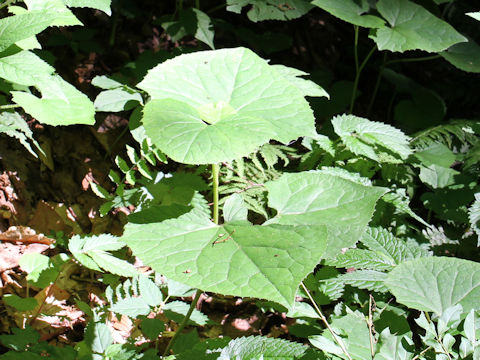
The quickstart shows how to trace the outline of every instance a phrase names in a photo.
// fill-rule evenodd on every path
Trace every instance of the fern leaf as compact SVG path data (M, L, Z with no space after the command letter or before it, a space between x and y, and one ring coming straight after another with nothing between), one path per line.
M468 212L469 214L469 220L472 228L478 236L478 241L477 246L480 247L480 193L476 193L475 196L475 200L471 207L470 207Z
M424 148L439 142L446 145L451 148L455 139L459 141L462 144L467 144L474 145L478 140L478 136L480 133L480 127L478 122L466 120L457 120L447 124L443 124L422 131L415 134L411 142L416 148Z

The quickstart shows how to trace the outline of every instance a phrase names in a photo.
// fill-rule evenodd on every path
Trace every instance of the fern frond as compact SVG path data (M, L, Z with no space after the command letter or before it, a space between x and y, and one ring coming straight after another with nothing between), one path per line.
M415 134L410 142L417 148L425 148L433 144L439 142L444 144L450 148L452 147L455 140L459 141L461 145L474 145L479 141L478 137L480 134L480 126L479 122L467 120L455 120L448 124L443 124L422 131Z
M272 144L265 144L256 152L246 158L238 159L230 163L224 163L221 169L222 184L219 188L220 194L225 195L236 193L240 194L249 210L268 218L268 214L266 210L267 200L263 184L279 177L282 173L274 168L281 160L286 166L291 159L299 157L296 153L295 149L287 146Z

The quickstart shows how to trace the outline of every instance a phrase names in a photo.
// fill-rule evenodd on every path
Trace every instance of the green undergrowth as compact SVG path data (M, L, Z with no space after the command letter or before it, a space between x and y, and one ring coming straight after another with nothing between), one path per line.
M157 52L153 61L127 63L116 73L94 76L90 84L97 89L95 101L60 76L48 61L36 36L49 27L67 28L83 24L75 15L75 8L93 7L97 16L112 22L109 46L114 46L119 19L140 16L141 11L127 1L38 0L6 1L0 5L6 11L0 21L0 133L16 138L33 155L45 162L45 152L25 120L33 118L44 126L95 125L95 115L117 113L129 118L127 129L132 139L121 152L106 154L115 160L104 182L90 181L90 190L105 201L98 211L104 217L123 209L129 215L121 236L79 234L57 239L53 255L25 254L19 262L35 295L4 294L2 305L25 320L0 337L4 349L0 359L189 359L437 359L480 359L480 194L479 175L480 123L478 118L459 118L448 112L442 96L409 76L399 64L440 60L445 68L457 68L478 77L480 70L480 49L475 42L479 12L460 13L460 1L360 0L176 1L174 10L151 21L175 47L171 52ZM353 78L327 82L327 69L312 68L312 74L265 59L279 50L286 34L259 35L243 26L237 37L249 38L249 46L221 46L229 36L229 17L242 17L244 23L295 21L313 14L328 14L333 25L351 24L353 63L342 64L352 70ZM223 334L207 335L216 323L196 305L202 295L253 302L261 313L280 314L291 320L281 337L268 334L231 338ZM72 291L67 303L83 315L81 338L62 342L41 337L38 325L44 316L66 316L46 305L56 288ZM72 283L74 268L89 275L81 280L96 284L98 301L89 301ZM120 340L112 327L112 318L130 320L132 331ZM387 117L380 122L374 108L387 97ZM64 46L81 47L90 43L72 39ZM372 88L362 87L368 73L374 79ZM196 43L192 49L184 46L186 40ZM411 57L412 51L423 52L423 56Z

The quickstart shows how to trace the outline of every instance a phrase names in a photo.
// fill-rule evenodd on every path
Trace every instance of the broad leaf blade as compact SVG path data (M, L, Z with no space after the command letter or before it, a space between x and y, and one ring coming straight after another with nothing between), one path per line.
M385 283L389 289L395 296L398 302L415 309L434 312L440 315L448 308L457 304L461 304L466 314L472 309L478 309L478 299L480 299L480 264L475 262L456 258L438 257L428 257L412 260L399 265L389 274Z
M453 65L462 70L468 72L476 73L480 73L480 47L477 43L472 40L467 41L469 42L463 43L455 44L445 51L441 52L440 55Z
M167 99L176 100L189 105L185 110L186 116L192 116L192 108L203 115L202 121L212 124L211 119L205 118L209 111L217 114L219 118L228 115L234 115L262 120L269 123L273 132L271 138L286 143L301 136L313 136L315 132L313 114L301 91L295 86L289 83L277 70L251 51L244 48L234 48L185 54L164 62L152 69L138 86L149 93L152 99ZM199 147L207 146L215 148L218 138L212 138L206 143L195 142L194 146ZM164 146L162 140L150 134L147 128L147 134L162 151ZM186 140L182 135L170 141L177 146ZM228 138L233 141L235 132L233 128ZM249 151L245 150L242 156L248 155ZM252 136L257 131L249 131ZM223 149L227 153L231 148ZM190 131L195 134L193 127ZM150 112L154 119L154 113Z
M456 31L453 27L446 22L434 16L423 7L407 0L379 0L377 4L377 9L390 25L376 30L376 32L370 36L377 44L379 50L386 50L402 52L410 50L422 50L430 52L439 52L445 50L454 44L467 41L467 39Z
M102 91L96 98L94 104L96 111L109 112L117 112L126 110L130 110L139 104L144 102L140 94L135 92L129 92L120 88L116 89Z
M227 347L223 348L218 360L243 359L243 360L270 359L277 359L288 360L301 359L309 349L308 347L302 344L280 339L271 338L259 336L251 336L234 339L230 341Z
M43 77L51 75L55 70L55 69L30 51L22 51L13 55L2 57L0 59L0 77L5 79L11 82L26 86L31 86L35 85L37 81ZM31 70L35 68L35 72Z
M269 122L262 119L240 114L235 114L223 117L213 124L207 124L202 118L199 112L188 104L177 100L152 100L145 106L144 111L143 123L147 134L162 151L175 161L190 164L204 164L228 161L247 155L252 152L275 136L275 132Z
M29 11L48 11L56 14L54 21L50 24L53 26L66 26L83 25L75 16L66 6L62 0L23 0L27 6Z
M340 1L336 0L316 0L311 3L317 6L337 17L347 22L361 27L374 28L379 28L384 26L385 21L377 16L364 14L369 11L369 5L367 0L356 1L352 0L344 0Z
M110 308L111 312L117 313L128 316L134 318L138 317L140 315L148 315L151 311L150 307L143 298L133 297L122 299L115 302Z
M214 42L213 44L214 36L213 25L211 20L209 16L205 13L198 9L194 8L191 10L195 13L197 21L197 28L195 34L195 38L203 42L208 45L211 49L215 49Z
M100 10L104 12L108 15L111 15L111 0L63 0L66 5L70 7L79 7L83 8L84 7L96 9Z
M56 17L56 13L45 11L31 11L26 13L0 19L0 51L4 50L18 41L28 38L39 33L49 26L50 26L53 21Z
M263 0L227 0L227 10L237 13L240 13L243 7L249 6L250 8L247 15L250 20L254 22L268 20L291 20L302 16L308 12L313 7L308 0L290 0L287 2L283 0L271 0L267 1Z
M24 110L34 117L40 122L55 126L60 125L83 124L94 124L94 106L87 96L78 90L72 85L65 81L59 75L53 75L47 78L43 78L34 84L42 94L42 98L39 98L29 93L16 91L12 92L13 100L18 104L24 108Z
M288 225L325 225L328 230L328 244L325 258L335 257L341 249L353 246L358 240L372 217L376 201L388 190L384 188L367 186L352 182L337 176L325 174L320 171L312 171L299 173L285 174L275 181L266 184L268 191L268 202L269 206L276 209L279 214L269 222Z
M371 121L367 119L351 115L340 115L331 120L334 130L341 138L346 147L355 154L362 155L379 162L398 163L403 161L397 158L406 159L412 152L409 146L409 137L399 130L389 125L378 122Z
M268 299L289 307L293 304L298 285L320 260L324 252L326 231L325 226L252 226L245 222L232 223L221 226L215 225L204 215L195 210L178 218L159 223L145 224L127 224L123 238L141 260L166 277L203 290L238 296L263 298Z

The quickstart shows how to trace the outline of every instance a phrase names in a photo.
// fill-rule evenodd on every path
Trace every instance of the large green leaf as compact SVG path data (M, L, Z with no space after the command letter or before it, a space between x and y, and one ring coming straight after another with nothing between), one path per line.
M123 238L137 256L156 271L169 278L203 290L224 294L268 299L289 307L293 306L298 285L319 262L324 252L326 244L326 228L322 226L282 226L278 225L254 226L244 221L217 225L196 210L176 218L159 223L143 224L127 224Z
M365 156L378 162L397 163L404 162L400 159L406 159L412 152L409 146L409 137L405 135L402 131L391 126L380 122L374 122L367 119L351 115L340 115L331 120L334 130L340 137L347 148L355 154Z
M72 7L84 7L96 9L100 10L104 12L108 15L111 15L111 0L63 0L63 1L67 6Z
M453 27L446 22L434 16L423 7L407 0L379 0L377 4L377 9L382 16L387 20L390 25L376 30L370 37L376 42L379 50L389 50L395 52L402 52L410 50L422 50L430 52L439 52L445 50L456 43L468 41L467 39L456 31Z
M314 0L312 3L333 15L352 24L369 28L379 28L384 26L385 22L383 19L373 15L365 15L369 10L370 8L368 0L355 1L356 0L344 0L340 1L336 0Z
M75 16L66 6L62 0L23 0L27 6L29 11L49 11L56 14L56 19L50 24L53 26L66 26L83 25Z
M31 11L23 14L12 16L0 19L0 51L4 50L18 41L28 38L39 33L49 26L50 26L53 21L56 17L56 13L45 11Z
M308 12L313 7L308 0L291 0L287 1L283 0L227 0L227 10L237 13L241 13L243 7L249 6L250 8L247 14L248 18L253 22L268 20L291 20L302 16Z
M25 111L34 117L40 122L51 125L94 124L94 108L93 104L87 96L65 81L59 75L54 75L40 79L35 83L35 87L43 94L41 99L29 93L16 91L12 92L13 97L13 101L23 107Z
M152 100L144 108L143 122L146 133L161 150L175 161L190 164L216 163L233 160L252 153L260 146L275 136L275 132L269 122L260 118L235 114L223 116L217 121L211 124L202 119L202 115L193 107L188 104L175 100Z
M478 12L471 12L465 14L467 15L479 21L480 21L480 11Z
M441 52L440 55L452 64L463 71L476 73L480 73L480 47L477 43L472 40L467 41L469 42L463 43L455 44L445 51Z
M192 144L194 154L185 154L185 158L196 158L196 162L209 163L220 161L218 151L211 153L211 160L208 151L198 149L219 147L216 142L237 142L235 126L245 128L243 121L256 121L270 124L270 129L265 129L266 125L250 128L249 136L254 136L257 131L261 133L269 132L272 139L285 143L303 136L313 136L315 132L313 113L299 88L291 83L277 70L251 51L244 48L235 48L185 54L164 62L152 69L138 86L149 93L152 99L165 101L146 108L145 112L148 116L147 122L159 130L157 134L150 134L147 128L147 135L152 139L153 143L168 155L172 148L185 146L185 142L192 141L200 130L208 132L208 136L203 136ZM186 128L175 134L166 146L162 137L158 138L167 126L171 126L171 121L160 113L157 120L156 111L167 104L166 99L177 100L171 107L175 108L176 117L180 117L182 101L185 117L196 119L193 126L192 121L187 121ZM229 136L218 134L215 129L204 130L207 124L220 126L225 117L229 122L231 127ZM225 155L234 150L228 146L220 149ZM240 155L248 155L251 151L251 146ZM228 155L223 161L231 160L234 156Z
M390 272L385 283L396 298L398 302L414 309L434 312L440 315L448 308L457 304L461 304L466 314L472 309L480 310L480 263L456 258L438 257L428 257L411 260L398 265L394 270Z
M387 192L386 188L366 186L335 176L325 174L320 171L312 171L299 173L284 174L277 180L266 184L268 191L268 205L277 210L277 216L268 222L289 225L323 225L327 226L328 244L325 257L335 257L342 248L351 247L357 242L364 231L373 214L376 202L381 196Z
M37 81L43 77L51 75L56 70L36 55L29 51L22 51L12 55L3 57L0 58L0 77L5 79L11 82L26 86L31 86L35 85ZM31 70L35 68L35 72Z

